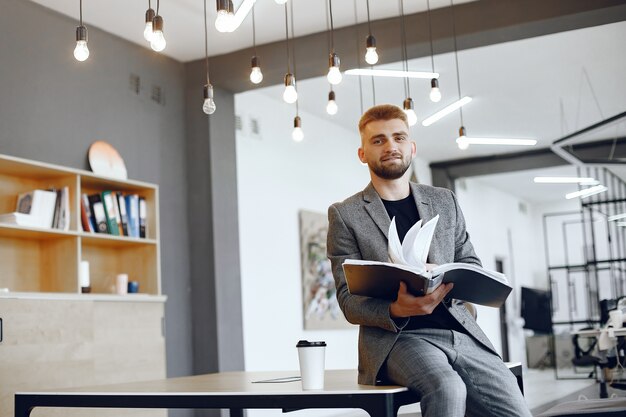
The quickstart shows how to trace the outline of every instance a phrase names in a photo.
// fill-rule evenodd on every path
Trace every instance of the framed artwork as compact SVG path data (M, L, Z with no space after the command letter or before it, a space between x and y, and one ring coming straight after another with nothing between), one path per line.
M302 278L304 330L335 329L344 329L353 327L344 317L337 302L335 285L330 263L326 254L326 240L328 228L328 223L326 214L302 210L299 213Z

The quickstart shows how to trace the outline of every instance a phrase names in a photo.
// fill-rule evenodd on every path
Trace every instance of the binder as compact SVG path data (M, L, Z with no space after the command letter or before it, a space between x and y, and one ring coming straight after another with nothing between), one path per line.
M114 203L111 191L103 191L102 194L102 200L104 207L108 232L113 235L119 235L119 227L115 213Z
M104 205L101 198L100 194L94 194L88 196L89 203L94 220L95 226L95 231L98 233L108 233L108 229L107 222Z

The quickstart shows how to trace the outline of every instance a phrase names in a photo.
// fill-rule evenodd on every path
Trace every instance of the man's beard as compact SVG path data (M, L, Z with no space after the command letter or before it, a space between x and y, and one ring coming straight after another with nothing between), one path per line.
M383 179L389 180L393 180L401 178L409 168L411 164L411 159L409 158L401 157L402 164L383 165L379 160L375 163L368 163L369 168L374 172L374 174Z

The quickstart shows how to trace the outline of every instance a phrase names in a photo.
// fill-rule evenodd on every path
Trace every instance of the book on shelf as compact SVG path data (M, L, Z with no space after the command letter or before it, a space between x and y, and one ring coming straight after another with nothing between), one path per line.
M94 221L95 227L95 231L98 233L108 233L107 220L103 203L100 194L93 194L88 196L89 203Z
M61 200L58 206L58 211L57 222L55 227L61 230L68 231L70 224L70 210L69 191L69 187L65 186L57 192L57 200Z
M121 192L117 192L116 197L118 205L120 217L119 217L121 228L121 233L125 236L130 236L128 230L128 217L126 207L126 200Z
M128 235L131 237L139 238L139 196L135 194L125 196L127 214L128 216Z
M145 238L146 236L146 226L147 210L146 201L144 197L139 197L139 237L141 238Z
M61 190L58 190L54 188L51 188L53 189L48 190L56 193L56 197L54 211L53 218L51 226L53 228L58 228L60 211L60 207L62 199L62 197Z
M103 191L102 194L102 200L104 207L106 218L107 226L109 234L114 235L119 235L119 227L115 213L114 200L111 191Z
M35 190L25 193L19 194L17 202L16 211L18 213L30 215L33 220L32 227L52 228L53 222L57 197L57 193L53 191L41 190Z
M486 306L500 307L513 289L503 274L485 269L475 264L459 263L450 263L439 265L428 271L426 266L427 258L439 215L422 225L422 220L418 221L407 233L402 243L399 238L394 218L391 222L388 234L388 250L390 262L385 262L348 259L342 264L349 292L352 294L387 299L395 301L401 280L405 282L410 293L419 296L431 293L443 283L455 283L449 295L450 297Z
M83 231L92 233L95 232L95 226L94 221L91 210L87 194L82 194L80 203L81 207L81 222Z
M115 213L116 222L118 230L118 234L119 236L123 236L124 235L123 231L119 204L117 196L118 192L111 192L111 195L113 202L112 204L114 209Z

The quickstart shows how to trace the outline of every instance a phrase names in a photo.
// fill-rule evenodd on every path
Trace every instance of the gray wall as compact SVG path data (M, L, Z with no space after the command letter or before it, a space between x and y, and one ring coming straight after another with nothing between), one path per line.
M168 299L166 306L166 324L167 376L189 375L193 373L189 262L189 240L187 224L187 187L185 121L185 65L96 29L89 28L90 59L80 64L73 57L75 21L25 0L0 0L0 153L88 170L86 157L89 145L96 140L106 140L116 148L124 158L130 178L160 184L162 288ZM152 85L161 86L165 100L164 105L151 100ZM129 89L130 74L139 75L142 87L138 95Z

